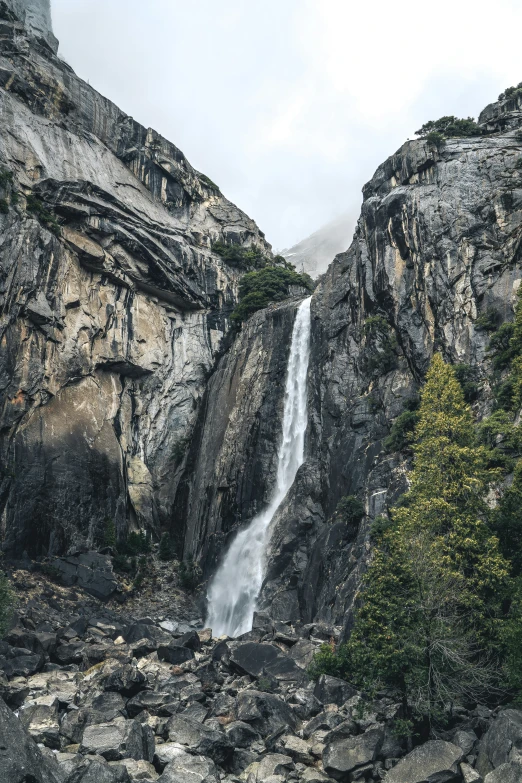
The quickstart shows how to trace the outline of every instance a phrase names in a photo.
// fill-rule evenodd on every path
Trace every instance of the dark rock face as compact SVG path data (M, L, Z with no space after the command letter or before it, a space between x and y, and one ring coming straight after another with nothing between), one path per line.
M115 593L118 585L114 574L110 557L93 552L83 554L62 558L58 558L53 561L53 566L60 572L63 583L70 586L77 585L95 597L105 601Z
M48 0L11 0L3 3L0 42L0 171L14 178L0 193L11 201L8 213L0 216L0 290L4 300L1 335L0 509L5 521L5 549L20 554L67 554L98 545L110 519L121 536L131 529L170 525L181 536L179 520L171 515L183 458L208 377L229 327L228 316L236 302L241 270L224 263L210 248L215 240L254 244L271 253L258 227L200 175L173 144L131 119L79 78L54 53Z

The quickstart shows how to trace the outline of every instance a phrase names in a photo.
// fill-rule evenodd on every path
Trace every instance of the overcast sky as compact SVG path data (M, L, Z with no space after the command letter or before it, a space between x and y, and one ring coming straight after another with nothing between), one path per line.
M377 167L426 121L447 114L474 117L506 87L522 81L522 4L521 0L394 0L138 0L52 0L54 29L61 43L60 51L77 73L145 126L151 126L177 145L194 166L220 185L222 192L255 219L276 249L287 248L343 212L357 217L362 187Z

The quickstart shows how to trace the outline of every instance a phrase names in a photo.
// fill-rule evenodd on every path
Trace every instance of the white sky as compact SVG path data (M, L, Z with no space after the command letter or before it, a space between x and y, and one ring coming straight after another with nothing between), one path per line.
M522 0L394 0L131 0L52 0L54 29L61 43L60 51L77 73L142 124L153 127L178 146L194 166L220 185L222 192L255 219L277 250L291 246L342 212L357 217L362 187L377 167L426 121L448 114L474 117L506 87L522 81Z

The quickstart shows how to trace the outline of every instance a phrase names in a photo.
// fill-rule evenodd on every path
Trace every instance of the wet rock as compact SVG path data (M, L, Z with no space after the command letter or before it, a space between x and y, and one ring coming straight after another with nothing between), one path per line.
M440 740L434 740L417 747L388 772L386 779L387 783L446 783L457 780L459 772L458 765L463 755L461 749L453 744Z

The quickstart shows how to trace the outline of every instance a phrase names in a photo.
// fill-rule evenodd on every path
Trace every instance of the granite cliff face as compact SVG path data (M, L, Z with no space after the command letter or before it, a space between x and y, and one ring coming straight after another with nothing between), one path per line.
M477 414L490 411L488 335L475 327L476 318L489 307L511 321L516 291L522 275L522 148L520 98L489 105L479 119L488 136L449 140L439 149L422 140L408 142L379 168L365 188L363 207L352 245L332 263L312 299L313 326L309 381L310 418L306 462L276 519L262 601L276 619L322 620L350 627L352 606L369 550L369 523L405 490L407 465L399 454L387 454L382 445L393 421L417 393L434 351L441 351L448 362L470 364L480 385ZM198 511L198 522L189 514L187 540L192 551L205 555L209 545L195 533L202 513L207 514L213 535L225 535L234 522L231 506L239 510L236 519L254 513L249 504L252 488L224 479L227 500ZM244 359L233 368L228 358L222 360L223 371L214 377L205 409L203 443L216 443L214 419L226 389L234 388L257 369L257 353L249 354L250 333L247 329L233 350ZM277 417L280 400L268 372L264 382L250 388L248 420L270 422ZM236 434L226 450L220 450L219 476L233 476L235 465L243 462L247 475L259 461L258 454ZM350 525L334 513L340 497L353 494L364 500L367 514L359 526ZM265 442L263 480L255 485L261 501L272 459L266 450L277 446L271 435ZM248 326L264 332L255 336L261 344L272 328L269 313ZM213 487L217 473L210 466L203 483ZM282 348L277 340L272 348L278 358Z
M229 328L228 317L237 300L237 286L242 273L211 252L212 243L218 240L258 246L270 255L270 248L255 223L226 199L212 182L194 170L179 149L152 130L141 126L81 80L57 56L50 26L49 0L0 3L0 159L2 211L0 215L1 366L0 502L4 548L13 553L57 553L98 543L108 519L114 521L119 532L178 524L172 507L180 466L208 377Z

